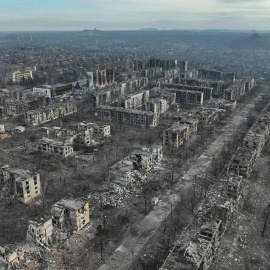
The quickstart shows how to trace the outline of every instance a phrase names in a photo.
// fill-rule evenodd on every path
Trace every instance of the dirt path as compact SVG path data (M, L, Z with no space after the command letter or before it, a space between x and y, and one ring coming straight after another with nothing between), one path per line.
M209 166L213 157L217 158L223 146L225 141L231 140L234 133L248 115L250 111L259 97L255 97L250 104L242 104L241 108L236 110L235 112L228 121L231 120L229 123L216 129L215 133L211 142L206 150L195 160L190 161L192 164L189 169L177 183L174 188L165 194L159 196L161 203L154 207L150 213L137 223L133 224L130 229L130 233L127 233L122 242L109 258L99 269L104 270L118 269L119 270L129 269L132 265L133 260L140 254L142 248L156 232L166 218L170 215L171 203L174 208L180 200L179 194L184 193L193 185L194 176L203 173Z

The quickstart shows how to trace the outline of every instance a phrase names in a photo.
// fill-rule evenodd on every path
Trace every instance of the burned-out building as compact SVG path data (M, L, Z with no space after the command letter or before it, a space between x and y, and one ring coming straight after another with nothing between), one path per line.
M103 88L111 85L114 83L115 83L116 72L116 68L114 67L110 67L112 68L101 69L103 70L97 70L93 71L93 86L96 88Z
M38 125L63 117L77 112L77 107L75 106L71 103L60 103L62 104L57 104L42 108L36 110L28 111L24 114L25 120L25 124L30 126L34 126Z
M178 93L179 90L188 90L192 91L199 92L203 93L203 100L205 101L211 99L213 96L213 87L201 86L196 86L180 84L166 83L162 83L160 87L165 88L176 93L176 102L180 102L183 95L183 91Z
M43 85L39 87L33 87L33 93L39 96L46 96L50 98L60 96L66 94L70 94L72 91L72 84L68 84L56 83L58 84L50 85Z
M43 138L38 141L37 149L40 151L45 152L49 154L58 155L64 158L65 158L74 152L72 145L69 143L64 142L53 139L45 138Z
M111 135L110 126L111 125L98 125L94 123L90 122L80 122L78 125L78 131L81 132L90 131L90 135L91 135L95 138L100 138L107 137Z
M203 96L203 92L198 91L184 90L180 90L176 91L176 102L182 104L187 104L191 105L192 104L203 105L203 100L204 100Z
M149 147L143 146L139 149L132 152L129 156L117 163L112 166L109 171L109 177L111 182L124 186L126 186L130 183L131 179L131 174L133 170L139 170L147 172L153 169L155 165L160 164L163 160L163 154L161 145L154 145Z
M201 79L196 79L182 78L184 79L180 79L179 83L185 85L193 86L208 87L213 88L213 92L212 94L213 98L224 98L225 91L228 86L228 85L225 81L221 80L217 80Z
M257 157L259 156L265 144L269 137L269 130L268 126L261 123L254 123L250 130L248 132L243 141L243 147L249 148L252 149L256 149L256 153Z
M241 176L228 176L227 185L227 193L228 197L229 197L235 200L241 200L242 198L242 191L243 177Z
M51 210L52 216L52 223L54 228L56 229L74 231L79 231L89 223L90 221L89 203L87 199L83 198L71 199L73 198L64 198L53 205Z
M145 91L128 95L126 96L121 97L118 101L118 107L120 107L128 109L137 109L141 107L149 98L149 90L145 90Z
M198 119L191 117L186 116L188 115L178 114L180 115L174 114L172 118L174 119L172 120L177 121L177 122L173 124L170 128L166 129L163 133L163 145L168 145L177 148L184 143L184 141L188 139L190 135L191 135L197 132L198 128Z
M179 239L175 244L172 250L162 266L160 270L172 269L205 270L209 269L211 263L218 248L220 243L220 239L222 222L221 220L216 220L204 224L192 234L192 238L184 239Z
M236 73L230 72L224 72L215 70L205 69L198 69L198 78L201 79L221 80L223 80L230 83L234 83L236 79Z
M170 108L168 103L166 99L164 98L157 98L155 99L151 99L147 101L144 105L146 111L150 111L157 114L161 114L165 112Z
M45 247L49 246L52 242L53 228L52 223L52 219L50 219L43 223L40 223L32 221L29 222L27 233L27 240L29 240L36 243L38 245L45 246Z
M157 125L158 123L158 116L156 113L137 110L126 109L107 106L100 106L102 107L98 108L96 113L97 115L100 119L109 120L115 122L124 123L134 125L149 127L153 127Z
M12 194L14 194L17 199L24 203L27 203L41 194L41 189L40 176L38 173L34 173L26 170L10 168L9 166L6 166L1 168L0 173L0 183L3 183L9 185L11 190Z
M127 186L130 183L131 179L131 173L133 169L133 162L125 159L113 165L109 170L109 178L112 183L115 183L123 186Z
M205 107L200 110L197 110L192 116L198 118L199 124L200 127L213 125L219 121L225 113L224 109L210 108Z
M243 147L238 147L237 152L232 158L229 164L229 173L233 175L238 175L242 176L246 178L249 177L250 174L253 169L256 159L257 155L256 154L256 149Z
M140 169L147 172L151 170L153 167L152 153L147 151L140 150L137 150L133 151L129 158L132 160L134 169Z

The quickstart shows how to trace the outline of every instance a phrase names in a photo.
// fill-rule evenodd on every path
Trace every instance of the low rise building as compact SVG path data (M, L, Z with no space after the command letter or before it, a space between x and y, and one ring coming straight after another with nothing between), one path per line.
M11 188L12 192L17 198L19 200L24 203L27 203L41 194L41 189L40 176L38 173L34 173L26 170L9 168L11 167L8 166L4 166L6 167L1 168L0 175L0 183L8 183L14 188Z
M130 183L131 179L131 174L133 170L141 170L147 172L153 169L155 165L160 164L163 160L163 154L161 145L154 145L150 147L144 146L141 147L141 150L136 150L132 152L130 156L129 156L117 163L112 166L109 171L109 177L111 182L124 186L126 186Z
M173 118L174 120L178 120L178 122L174 124L169 128L163 132L163 145L168 145L177 148L184 143L184 141L188 139L190 135L195 133L198 129L198 119L194 118L186 117L182 115L177 118Z
M90 221L89 203L87 199L83 198L71 199L73 198L64 198L53 205L51 210L52 216L52 223L54 228L62 230L79 231L89 223Z
M39 245L47 247L48 246L52 243L52 236L53 232L52 219L49 219L49 220L43 223L40 223L32 221L29 222L27 233L27 240L33 241L34 242Z
M130 183L131 179L131 173L133 169L133 162L129 160L123 160L113 165L109 170L109 178L112 183L115 183L124 186L126 186Z
M43 138L38 141L38 150L51 154L58 155L64 158L65 158L71 154L72 154L74 150L70 143L59 141L54 139L44 138Z

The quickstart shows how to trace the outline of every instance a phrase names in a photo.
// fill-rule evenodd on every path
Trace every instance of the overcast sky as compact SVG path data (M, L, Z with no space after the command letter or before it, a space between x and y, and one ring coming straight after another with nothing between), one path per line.
M69 0L0 0L0 31L41 30L79 30L96 28L102 30L117 30L136 29L149 27L171 29L175 28L182 29L233 29L256 30L270 30L270 0L164 0Z

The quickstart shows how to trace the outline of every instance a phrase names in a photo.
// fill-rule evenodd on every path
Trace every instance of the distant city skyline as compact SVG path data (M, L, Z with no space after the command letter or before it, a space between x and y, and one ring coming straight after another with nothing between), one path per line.
M187 1L171 0L114 0L113 2L108 0L45 0L1 0L0 19L0 31L18 31L61 30L75 30L92 29L96 28L102 30L134 30L142 28L175 29L217 29L270 30L270 1L266 0L191 0Z

